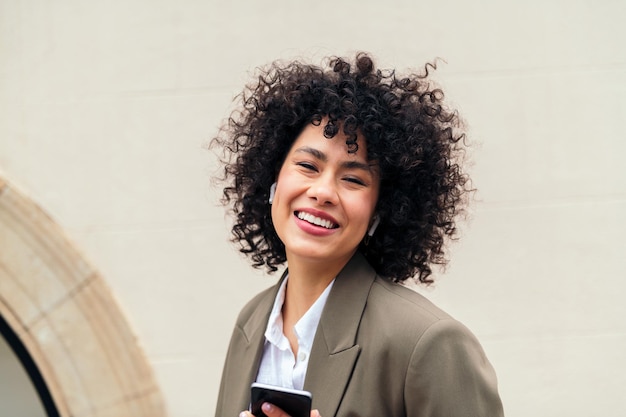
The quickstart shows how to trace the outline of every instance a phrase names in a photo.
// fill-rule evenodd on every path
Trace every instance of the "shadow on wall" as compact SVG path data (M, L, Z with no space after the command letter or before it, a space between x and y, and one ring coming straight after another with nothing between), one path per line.
M32 381L44 395L41 399L49 415L70 416L121 415L166 417L164 404L150 367L127 323L101 276L91 267L69 241L59 226L39 207L0 175L0 315L32 361L29 372ZM44 399L46 390L50 395ZM17 354L22 359L26 356Z

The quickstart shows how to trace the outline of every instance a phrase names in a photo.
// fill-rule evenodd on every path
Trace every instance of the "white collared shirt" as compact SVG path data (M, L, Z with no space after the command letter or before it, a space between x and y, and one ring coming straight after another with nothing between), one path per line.
M287 282L288 278L286 278L279 289L269 318L265 335L265 340L264 350L256 380L257 382L294 389L303 389L311 349L321 315L334 281L332 281L309 309L294 326L294 330L298 343L298 353L297 361L283 330L282 306L284 302Z

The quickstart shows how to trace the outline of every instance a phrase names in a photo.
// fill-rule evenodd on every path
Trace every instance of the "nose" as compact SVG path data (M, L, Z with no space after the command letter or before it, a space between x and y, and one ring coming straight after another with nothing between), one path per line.
M334 205L338 203L338 195L335 181L330 175L321 175L311 184L306 194L311 198L316 200L318 205Z

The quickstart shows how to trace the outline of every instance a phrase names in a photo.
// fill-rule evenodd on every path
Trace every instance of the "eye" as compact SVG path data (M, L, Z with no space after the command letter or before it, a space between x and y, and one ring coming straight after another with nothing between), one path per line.
M296 165L301 167L309 171L314 171L316 172L317 170L316 166L311 163L307 162L297 162Z
M350 183L362 186L366 186L367 185L365 181L361 180L360 178L352 177L347 177L343 180L346 181Z

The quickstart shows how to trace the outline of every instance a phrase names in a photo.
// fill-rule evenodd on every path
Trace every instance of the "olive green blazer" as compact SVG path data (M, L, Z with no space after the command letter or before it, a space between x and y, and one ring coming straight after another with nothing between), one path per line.
M357 253L337 277L327 301L313 342L304 388L313 393L313 408L319 409L322 417L345 416L400 417L455 417L459 416L496 417L504 415L498 392L495 373L476 338L468 329L416 292L379 277L361 254ZM235 417L250 406L250 384L255 380L263 350L265 330L279 284L256 296L242 309L233 332L224 367L216 411L216 417Z

